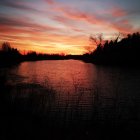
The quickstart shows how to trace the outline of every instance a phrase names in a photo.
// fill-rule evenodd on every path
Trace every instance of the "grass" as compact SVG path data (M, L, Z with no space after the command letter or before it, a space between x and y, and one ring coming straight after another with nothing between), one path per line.
M136 140L136 136L139 136L140 113L139 109L140 107L139 96L133 96L123 97L120 95L119 86L117 83L116 90L112 95L112 97L104 97L99 87L94 88L92 92L87 93L85 90L80 88L78 82L77 84L74 80L73 85L75 89L75 93L72 98L70 94L71 93L67 93L65 101L63 102L61 93L58 93L51 87L45 81L44 86L38 84L28 83L22 83L16 84L11 85L7 84L8 78L4 75L0 75L0 107L1 117L0 115L1 132L0 139L7 139L11 138L18 139L25 139L36 138L43 139L43 137L50 139L65 139L63 140L77 139L81 140L86 139L88 140L93 139L125 139L130 137ZM83 106L84 102L83 102L88 95L90 99L90 106L89 111Z

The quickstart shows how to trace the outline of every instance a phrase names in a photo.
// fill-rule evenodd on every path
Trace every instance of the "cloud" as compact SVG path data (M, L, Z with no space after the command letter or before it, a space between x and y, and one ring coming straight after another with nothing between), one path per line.
M27 10L33 12L42 12L39 10L31 7L31 5L29 5L30 3L23 1L25 2L21 1L15 1L7 0L3 0L5 1L0 1L0 5L2 6L11 7L9 8L14 8L22 10Z
M103 10L98 11L100 15L111 17L114 18L112 17L117 18L122 18L128 15L129 14L128 11L118 6L112 5L114 6L110 6L107 10L105 9L101 9Z
M127 15L127 12L121 8L117 6L114 6L109 9L108 8L108 12L104 11L102 11L102 15L110 15L109 19L104 16L100 16L95 13L90 13L83 11L77 9L63 3L53 0L44 0L45 2L51 6L51 10L52 10L54 14L52 14L52 15L47 12L38 10L39 9L31 8L33 7L29 5L29 2L25 2L17 1L12 2L11 0L6 0L4 1L0 1L0 4L3 5L24 10L29 10L27 11L35 12L39 14L46 15L56 21L59 22L68 27L74 31L80 31L82 30L76 27L75 28L74 22L78 21L85 22L89 24L94 26L98 25L99 26L103 26L106 28L110 28L110 27L114 30L120 32L125 31L126 33L128 29L132 29L132 26L128 20L124 24L123 20L119 20L119 25L117 21L116 23L116 18L118 19L123 17ZM17 26L22 26L22 24L18 25ZM59 13L59 15L56 14ZM12 23L12 22L10 23L11 25ZM120 26L121 23L121 28ZM14 25L14 21L13 23ZM15 24L16 26L16 22ZM24 25L24 22L23 23ZM115 24L117 25L114 25Z
M55 3L55 1L53 0L45 0L47 3L51 5Z
M51 6L51 7L54 11L54 12L58 13L58 11L61 15L61 17L59 16L55 16L53 19L62 23L66 25L68 25L68 20L72 22L73 21L78 21L89 23L91 25L96 26L94 25L102 26L109 29L111 28L112 29L119 32L132 32L133 28L133 27L129 21L130 20L123 20L122 18L126 16L127 16L128 13L123 9L122 8L117 6L113 6L113 7L107 10L110 12L102 11L101 15L99 15L96 13L90 13L83 11L77 9L59 2L59 3L54 1L50 3L46 0ZM108 15L108 17L105 16ZM101 16L102 15L104 16Z
M11 17L7 17L0 14L0 26L3 27L1 26L6 27L16 28L20 29L18 28L22 29L26 28L27 29L28 27L28 30L40 31L42 32L47 31L51 31L58 30L58 28L51 26L47 25L43 25L35 23L33 23L31 19L26 17L25 19L25 17L21 17L20 19L20 17L16 18Z
M93 13L92 15L81 11L73 8L71 7L66 6L63 6L59 7L54 7L54 10L57 12L62 12L63 16L64 14L65 19L66 17L70 19L77 20L86 21L92 23L93 24L97 23L96 24L100 22L100 21Z
M116 21L116 17L124 16L125 13L121 11L116 10L112 12L113 18L112 17L109 21L109 19L105 19L100 17L95 16L97 15L91 14L90 14L74 10L75 9L69 11L69 9L65 10L67 9L64 9L62 10L65 15L70 19L71 19L79 21L79 20L82 21L86 22L94 26L95 25L103 26L106 27L110 28L111 27L115 30L119 31L120 32L127 32L127 31L132 29L132 25L130 24L128 20L124 22L124 20L120 20Z
M0 11L0 36L1 40L5 41L11 41L15 47L20 48L20 50L26 49L39 51L51 53L52 52L57 52L73 53L82 54L85 50L84 46L88 46L88 35L92 32L96 34L98 32L108 33L111 38L111 33L118 32L123 32L128 33L134 31L134 29L128 18L127 20L128 11L125 10L118 6L110 7L107 10L103 8L99 11L94 10L94 12L91 10L86 10L80 7L80 2L78 6L74 6L68 5L63 0L63 4L59 1L53 0L47 0L40 1L40 5L38 7L37 3L33 4L34 0L26 1L22 1L14 0L16 1L8 0L0 0L0 7L8 7L6 11ZM44 5L44 1L48 4ZM12 11L9 16L9 11ZM20 12L16 14L17 10Z
M127 15L127 12L126 11L119 7L113 7L111 10L111 15L114 17L123 17Z

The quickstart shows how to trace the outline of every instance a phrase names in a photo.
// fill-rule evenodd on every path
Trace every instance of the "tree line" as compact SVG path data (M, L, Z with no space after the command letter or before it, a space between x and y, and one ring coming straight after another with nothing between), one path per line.
M4 42L1 47L0 52L0 66L5 66L10 65L17 64L24 61L30 61L45 60L56 60L71 59L81 59L81 56L77 55L70 55L54 54L48 54L38 53L34 51L30 51L26 54L21 54L20 51L15 48L11 47L10 43L6 42Z
M91 36L90 39L97 46L95 50L87 54L84 54L84 58L87 62L88 61L99 64L140 64L140 34L138 31L137 33L129 34L125 37L121 39L119 34L115 40L110 40L103 41L103 38L101 34L97 37L98 36Z
M100 34L97 36L92 36L90 37L90 41L96 45L96 49L87 53L83 55L66 55L52 54L48 54L36 53L35 51L31 51L24 55L19 52L16 48L12 48L9 42L4 42L1 47L0 54L0 66L19 63L23 61L27 61L46 60L50 60L69 59L82 59L82 60L98 64L109 64L113 65L120 64L124 65L125 64L140 64L140 34L138 31L137 33L129 34L125 37L120 39L120 34L113 40L108 40L104 41L103 38L102 34Z

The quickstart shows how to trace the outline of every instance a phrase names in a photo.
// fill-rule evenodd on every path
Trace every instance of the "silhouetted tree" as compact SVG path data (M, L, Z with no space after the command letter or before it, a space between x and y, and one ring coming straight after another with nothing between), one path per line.
M10 43L6 42L5 41L2 45L2 51L6 52L10 52L12 49Z
M18 50L14 48L11 47L10 43L6 42L4 42L1 47L0 54L0 63L1 65L5 65L17 63L21 61L22 60L22 56Z
M131 63L134 64L134 63L138 64L140 59L140 54L139 56L140 50L140 34L138 31L137 33L129 34L124 38L120 39L120 35L122 34L118 34L118 35L115 40L110 40L103 41L103 37L101 35L99 36L90 36L90 40L96 44L97 48L90 54L89 59L96 63L102 63L119 64L127 64Z

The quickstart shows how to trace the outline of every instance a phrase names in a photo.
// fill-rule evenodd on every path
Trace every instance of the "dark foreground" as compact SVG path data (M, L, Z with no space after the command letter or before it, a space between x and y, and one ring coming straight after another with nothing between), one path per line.
M55 91L48 87L47 89L37 84L27 83L24 84L10 85L7 82L6 76L2 75L0 77L0 109L1 113L0 120L0 129L1 127L0 135L0 139L35 139L33 138L41 139L46 138L44 139L54 140L58 139L65 140L76 140L74 139L83 140L97 140L101 139L110 140L126 139L130 138L134 140L140 138L140 100L139 96L133 98L131 107L126 106L127 110L119 110L118 106L122 105L120 101L118 103L117 97L114 98L112 106L109 108L105 107L104 112L100 111L104 105L100 102L99 95L96 93L94 96L94 107L92 112L92 118L88 121L89 120L83 121L80 116L80 112L77 107L72 108L74 113L73 117L70 119L67 118L67 113L68 105L63 109L63 114L61 109L55 113L53 113L53 101L55 97ZM123 104L124 107L127 104ZM102 116L101 114L105 114Z

